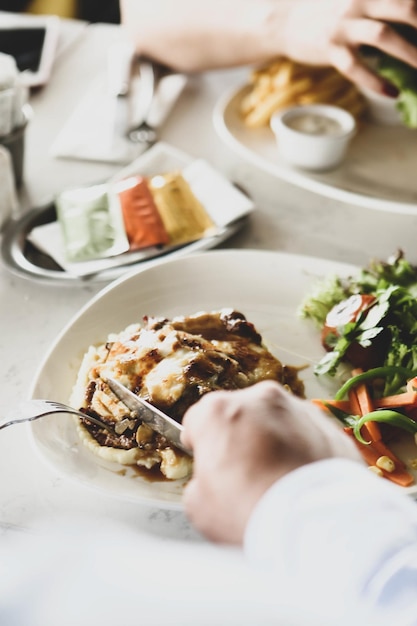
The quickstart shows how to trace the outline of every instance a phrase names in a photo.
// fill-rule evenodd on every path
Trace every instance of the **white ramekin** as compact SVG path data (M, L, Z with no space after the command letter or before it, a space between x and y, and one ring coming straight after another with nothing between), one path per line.
M346 154L351 140L356 132L356 122L354 117L346 110L336 106L324 104L311 104L291 107L275 113L271 119L271 128L275 135L279 152L283 159L294 166L311 170L326 170L334 168L341 164ZM337 122L340 128L338 132L333 134L304 132L290 127L289 123L298 117L306 115L319 116Z

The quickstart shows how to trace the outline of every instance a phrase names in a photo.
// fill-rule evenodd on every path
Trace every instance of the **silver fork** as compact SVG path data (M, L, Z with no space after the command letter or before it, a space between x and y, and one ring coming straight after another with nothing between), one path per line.
M20 403L17 407L12 416L6 418L0 425L0 430L16 424L33 421L50 414L66 413L76 415L83 420L87 420L113 433L114 431L111 426L98 418L90 416L73 408L59 402L41 399L34 399Z
M157 139L157 133L156 129L152 127L144 120L142 123L133 129L128 132L128 136L130 140L134 143L143 144L147 147L151 147L155 143Z

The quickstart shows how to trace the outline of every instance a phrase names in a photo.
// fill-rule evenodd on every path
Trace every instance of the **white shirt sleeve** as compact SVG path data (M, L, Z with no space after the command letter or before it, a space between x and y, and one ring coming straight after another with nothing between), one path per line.
M250 520L245 540L245 554L240 550L197 541L176 541L153 536L130 524L103 519L78 518L43 522L32 533L0 534L0 625L11 626L113 626L118 623L127 626L197 626L417 626L417 505L396 487L373 475L365 468L353 462L330 459L293 472L273 486L260 501Z
M274 484L261 499L248 524L245 540L245 552L251 564L263 572L268 570L290 602L305 604L322 617L323 623L389 624L393 626L417 624L417 503L403 493L400 488L374 475L366 468L352 461L333 459L308 465L293 472Z

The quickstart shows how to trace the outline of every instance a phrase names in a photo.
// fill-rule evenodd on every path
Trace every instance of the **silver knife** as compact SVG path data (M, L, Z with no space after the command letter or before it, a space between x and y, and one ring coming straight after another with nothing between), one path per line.
M108 51L107 62L107 85L109 93L118 96L125 95L129 92L134 58L134 50L130 45L123 43L116 43L111 46Z
M114 129L117 137L125 137L130 126L131 108L131 93L130 95L134 56L134 51L130 46L124 43L116 43L109 48L107 60L107 90L110 97L114 102Z
M132 96L132 106L133 110L131 119L132 123L128 130L127 135L132 143L145 144L145 147L149 147L156 142L157 136L157 131L147 122L150 114L155 95L156 87L156 79L154 66L150 61L144 60L140 60L139 65L139 77L134 77L131 82ZM139 90L136 89L139 84Z
M146 149L158 140L158 132L181 94L188 80L187 75L180 73L174 73L168 69L155 63L151 63L143 59L139 65L140 70L139 91L137 95L132 94L133 109L137 103L141 107L132 113L132 126L128 134L130 141L136 145L144 144ZM137 81L133 80L132 87L134 93Z
M133 127L138 126L148 119L155 95L157 83L156 71L153 63L147 59L138 58L131 78L130 88L132 93L132 123Z
M192 451L184 446L181 441L181 434L183 430L183 426L172 418L142 398L135 394L117 380L110 378L103 378L113 392L125 405L130 411L132 416L141 420L148 425L154 430L165 437L177 447L191 456L192 456Z

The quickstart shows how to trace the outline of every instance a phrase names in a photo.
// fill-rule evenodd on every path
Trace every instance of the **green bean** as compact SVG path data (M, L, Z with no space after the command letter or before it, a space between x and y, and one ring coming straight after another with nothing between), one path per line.
M381 409L366 414L356 421L353 426L353 433L358 440L359 441L364 444L370 444L371 442L364 440L360 431L363 425L370 421L374 421L389 424L400 428L408 432L413 434L417 433L417 422L397 411L386 409Z
M405 382L415 376L415 371L399 366L381 366L366 371L352 377L344 383L335 395L335 400L343 400L349 391L360 383L367 380L375 378L386 378L397 373L404 377Z

